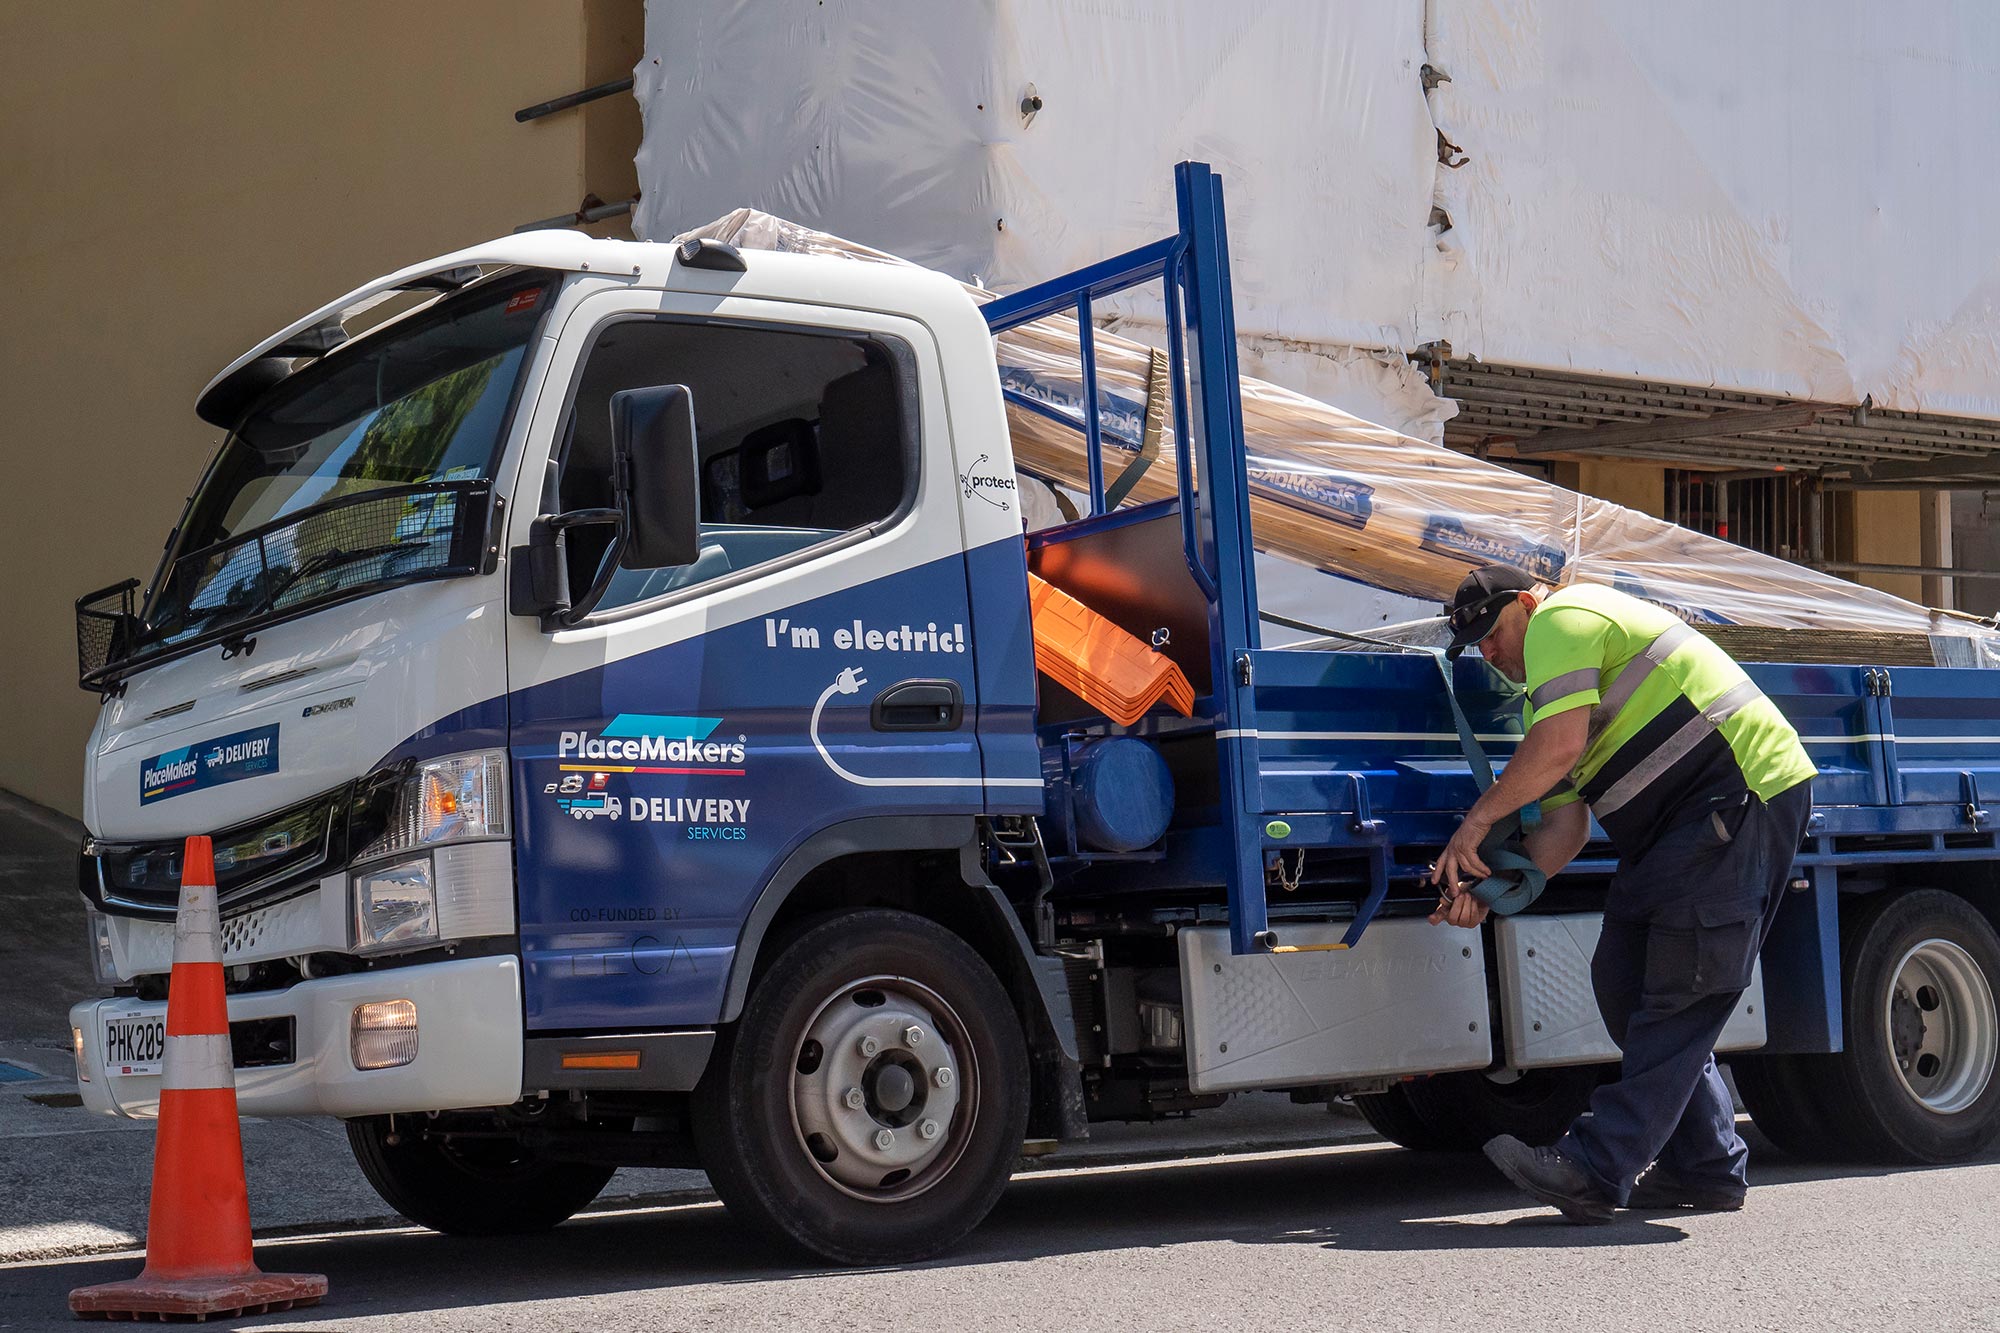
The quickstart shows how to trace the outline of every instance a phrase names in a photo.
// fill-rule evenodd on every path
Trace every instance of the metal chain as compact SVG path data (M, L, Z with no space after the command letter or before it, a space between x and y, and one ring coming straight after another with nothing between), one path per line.
M1304 849L1300 848L1296 850L1295 866L1289 876L1286 874L1284 849L1280 849L1273 867L1276 882L1281 889L1287 893L1296 892L1302 881L1304 862Z

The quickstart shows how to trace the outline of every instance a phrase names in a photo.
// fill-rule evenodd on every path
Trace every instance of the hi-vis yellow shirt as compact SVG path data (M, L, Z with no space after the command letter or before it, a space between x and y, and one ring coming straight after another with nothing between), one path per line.
M1529 722L1580 707L1591 708L1588 741L1567 786L1543 801L1545 810L1583 798L1620 853L1641 851L1659 831L1742 799L1747 790L1766 800L1817 773L1791 724L1724 651L1666 610L1606 587L1576 583L1549 596L1530 618L1524 646Z

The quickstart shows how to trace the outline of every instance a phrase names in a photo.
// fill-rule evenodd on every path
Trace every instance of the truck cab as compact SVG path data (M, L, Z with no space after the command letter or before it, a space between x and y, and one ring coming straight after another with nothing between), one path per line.
M927 854L953 869L977 819L1042 810L1021 528L1006 435L985 322L959 285L924 271L696 244L686 249L537 232L440 258L349 294L243 356L203 392L201 414L228 431L142 599L128 586L86 601L83 626L105 630L81 866L100 978L125 993L76 1010L84 1093L98 1110L146 1115L158 1099L158 1038L184 834L213 834L244 1112L373 1117L514 1104L551 1086L690 1087L745 997L757 932L799 882L866 858ZM673 510L631 504L632 486L673 489ZM407 306L354 338L342 327L387 305ZM636 1034L603 1057L586 1033Z

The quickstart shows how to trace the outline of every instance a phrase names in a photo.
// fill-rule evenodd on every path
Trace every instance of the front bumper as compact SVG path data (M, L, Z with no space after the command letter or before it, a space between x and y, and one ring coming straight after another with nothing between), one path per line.
M254 1116L354 1116L510 1105L521 1097L523 1049L522 995L519 961L511 956L446 961L301 982L281 991L236 994L228 999L230 1021L291 1017L295 1024L294 1059L290 1064L237 1068L235 1075L239 1113ZM86 1107L103 1115L150 1118L158 1114L160 1075L111 1075L104 1060L102 1010L108 1006L122 1015L165 1011L166 1005L95 999L72 1007L70 1021L82 1034L80 1089ZM412 1000L418 1013L418 1052L411 1064L388 1069L360 1070L354 1067L350 1044L353 1011L358 1004L397 999Z

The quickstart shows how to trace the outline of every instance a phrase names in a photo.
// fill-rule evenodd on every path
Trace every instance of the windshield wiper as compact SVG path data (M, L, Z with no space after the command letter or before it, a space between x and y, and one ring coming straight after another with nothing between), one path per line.
M268 592L263 600L265 609L274 609L279 599L296 584L303 580L331 569L363 560L390 554L406 549L411 543L392 541L353 549L334 547L309 558L294 569L274 588Z

